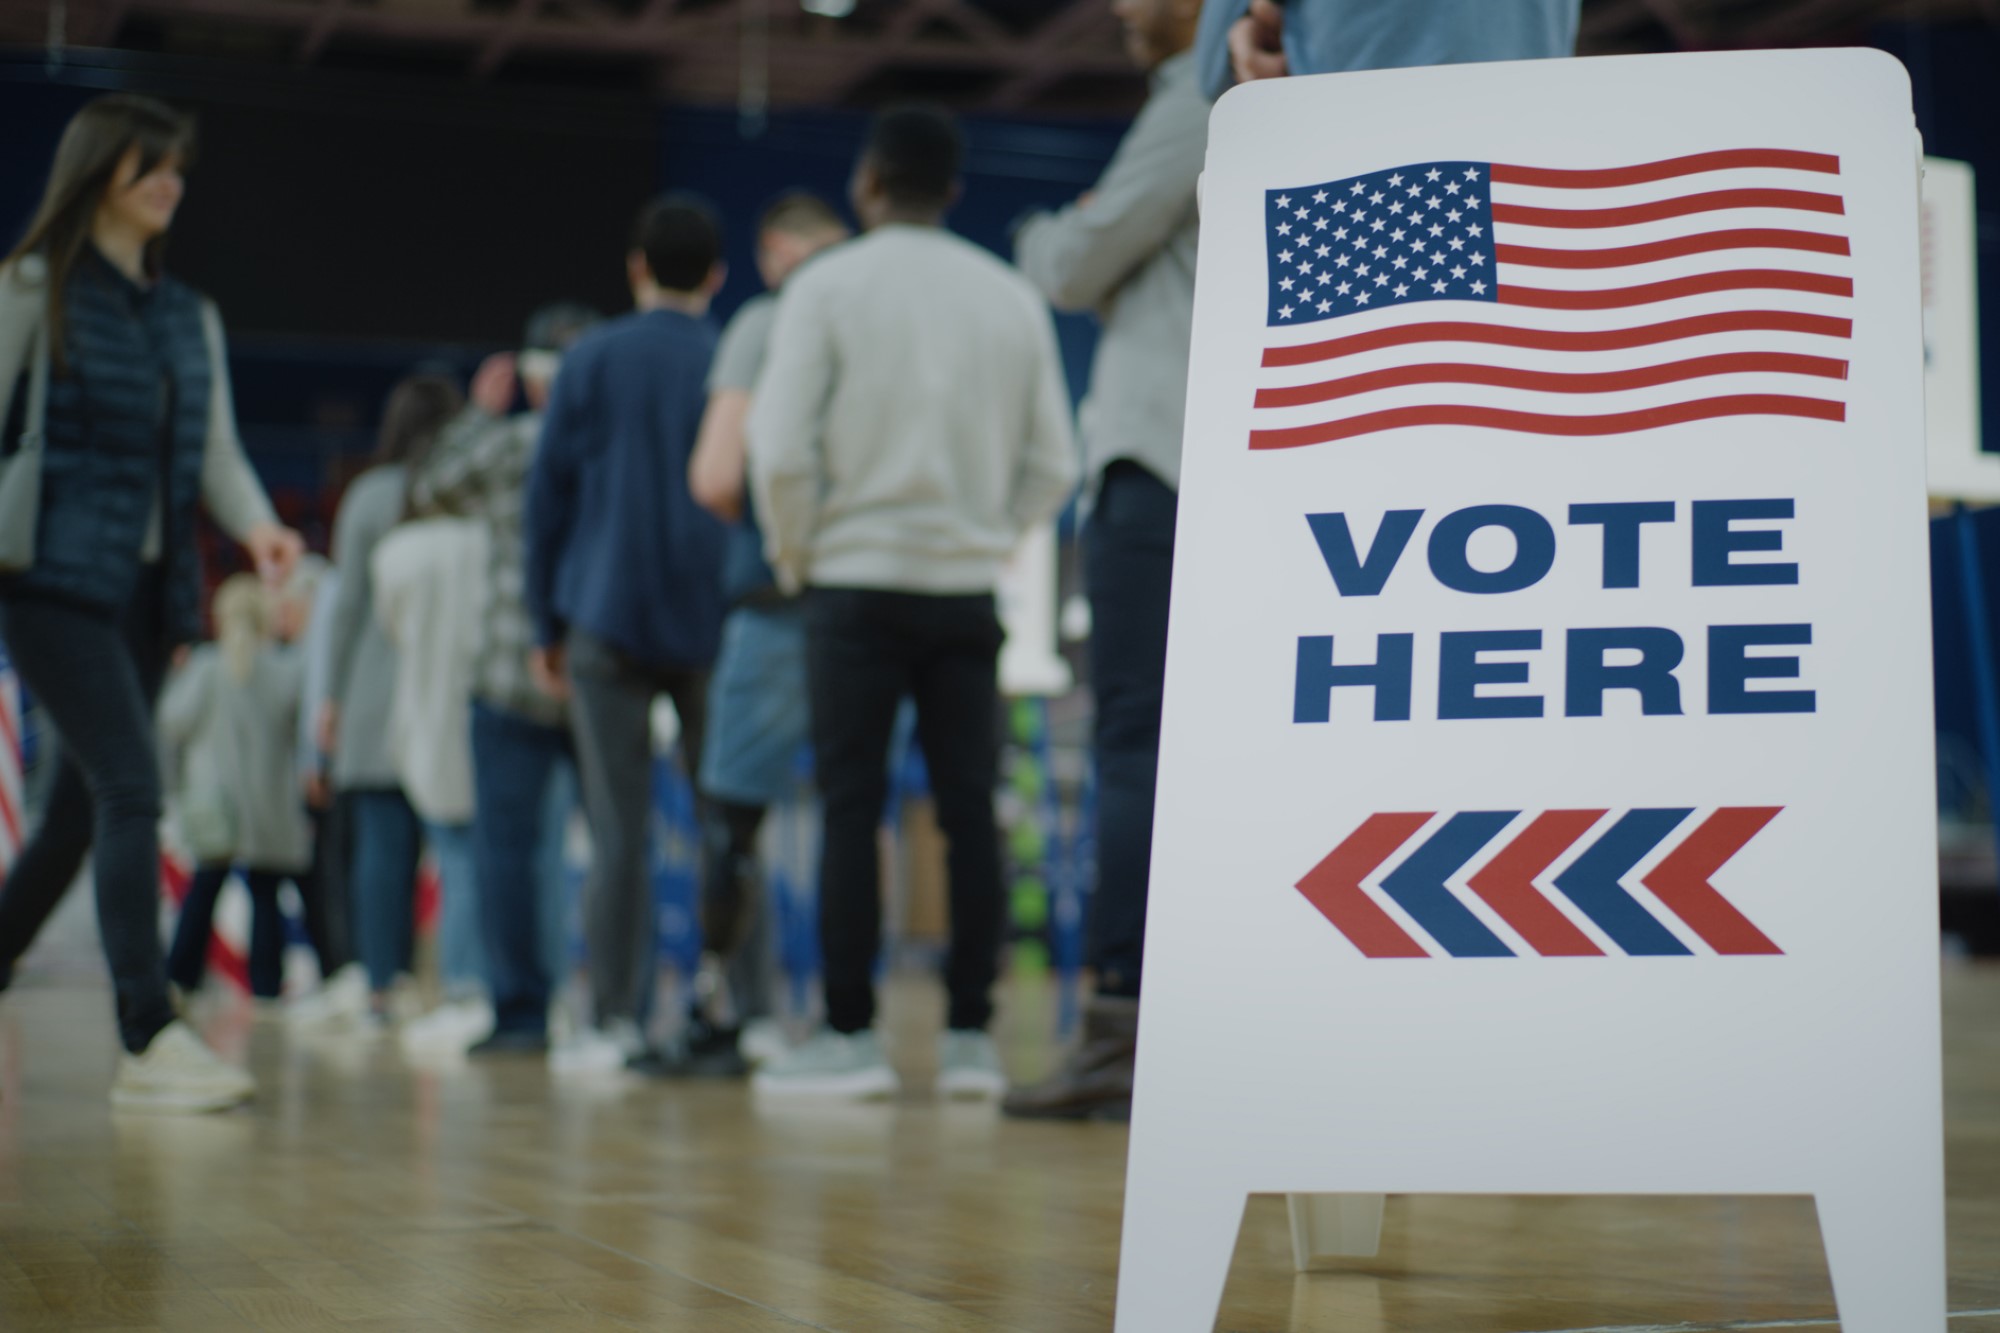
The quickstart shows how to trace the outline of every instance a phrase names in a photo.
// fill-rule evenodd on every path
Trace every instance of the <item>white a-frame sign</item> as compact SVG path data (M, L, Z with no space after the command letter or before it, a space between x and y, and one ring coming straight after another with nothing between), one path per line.
M1291 79L1234 90L1216 108L1207 168L1136 1101L1118 1302L1119 1333L1210 1329L1247 1191L1814 1195L1846 1333L1937 1333L1943 1326L1941 1109L1916 139L1903 69L1876 52L1823 51L1590 59Z

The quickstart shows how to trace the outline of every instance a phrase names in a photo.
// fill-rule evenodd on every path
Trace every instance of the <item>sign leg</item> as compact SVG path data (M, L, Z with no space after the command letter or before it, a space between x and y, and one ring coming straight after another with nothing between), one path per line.
M1943 1229L1934 1182L1883 1180L1866 1189L1828 1192L1817 1195L1817 1209L1843 1333L1942 1333L1945 1329Z
M1295 1267L1300 1273L1310 1269L1315 1259L1326 1257L1371 1257L1378 1254L1386 1196L1366 1194L1292 1194L1287 1196Z
M1124 1217L1115 1326L1116 1333L1211 1333L1214 1327L1247 1196L1241 1191L1218 1191L1178 1178L1171 1164L1153 1163L1150 1168L1135 1157L1129 1179Z

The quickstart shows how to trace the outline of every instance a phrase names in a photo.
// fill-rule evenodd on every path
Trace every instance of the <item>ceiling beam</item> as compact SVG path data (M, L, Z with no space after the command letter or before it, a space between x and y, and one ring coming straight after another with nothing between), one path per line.
M996 91L990 103L998 109L1018 109L1068 74L1095 72L1132 72L1131 60L1122 51L1086 60L1084 53L1073 50L1072 44L1090 35L1092 29L1102 27L1112 17L1102 0L1071 0L1069 4L1044 22L1024 45L1035 55L1020 73Z

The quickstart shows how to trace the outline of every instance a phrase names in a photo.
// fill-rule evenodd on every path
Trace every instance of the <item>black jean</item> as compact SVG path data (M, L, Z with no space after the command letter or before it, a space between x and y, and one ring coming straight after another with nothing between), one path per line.
M1098 778L1097 885L1091 913L1089 955L1101 994L1128 997L1139 995L1147 902L1178 494L1145 468L1121 460L1107 467L1085 534L1085 571L1093 615L1091 650Z
M169 977L184 991L195 991L204 980L216 901L232 870L229 865L203 865L194 872L176 927L168 958ZM277 895L287 873L246 868L243 877L253 905L248 971L252 993L260 999L277 999L282 991L286 925Z
M169 653L163 583L156 568L140 579L130 607L122 618L42 599L20 598L0 602L0 634L24 684L51 720L60 739L60 767L40 823L0 892L0 967L9 967L25 953L75 878L86 854L95 849L95 884L101 941L110 969L121 1036L127 1051L142 1052L173 1018L158 926L160 778L152 715Z
M303 905L305 929L316 955L322 978L329 978L354 961L349 924L349 868L352 857L351 839L352 817L347 796L338 793L324 810L309 809L315 849L310 869L293 878Z
M991 1019L1003 911L999 838L993 803L998 777L998 656L1003 636L992 595L936 596L876 590L814 589L807 594L808 664L813 739L824 812L820 884L820 931L827 1016L834 1030L853 1033L872 1026L875 1010L873 975L882 935L878 833L888 794L887 759L899 703L907 696L916 704L917 730L948 851L951 936L945 970L951 1029L982 1030Z
M671 698L681 724L680 752L691 784L699 771L706 710L707 671L647 665L585 632L571 632L567 654L572 687L570 711L586 816L592 834L593 854L585 896L585 925L595 1019L600 1025L610 1019L642 1020L648 1007L655 974L657 933L649 849L653 823L651 707L661 693ZM705 802L697 795L697 818L706 819Z

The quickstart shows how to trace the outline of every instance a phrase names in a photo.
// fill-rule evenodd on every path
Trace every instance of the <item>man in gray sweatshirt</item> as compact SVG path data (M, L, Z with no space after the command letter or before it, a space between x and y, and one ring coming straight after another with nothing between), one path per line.
M1193 47L1201 0L1113 0L1134 60L1151 73L1151 96L1094 189L1075 205L1030 219L1016 235L1017 263L1059 309L1096 311L1103 325L1081 423L1094 500L1084 533L1085 572L1093 613L1091 656L1098 775L1098 880L1091 913L1088 958L1098 980L1079 1044L1049 1080L1010 1093L1003 1108L1013 1116L1078 1118L1127 1115L1131 1096L1181 451L1199 228L1195 192L1206 151L1209 106L1199 90Z
M951 943L945 968L949 1004L939 1086L946 1095L997 1096L1005 1084L987 1027L1003 909L993 797L997 779L997 658L1003 636L992 596L998 574L1025 529L1055 513L1075 485L1070 409L1049 311L1037 291L996 258L943 229L942 218L958 194L962 143L956 123L940 109L903 106L878 116L852 181L852 204L868 235L824 254L787 281L749 423L752 487L780 586L805 589L812 730L824 807L820 923L828 1029L757 1075L758 1093L881 1097L897 1086L875 1033L872 976L881 934L877 829L887 796L887 754L900 700L912 697L941 825L949 841Z

